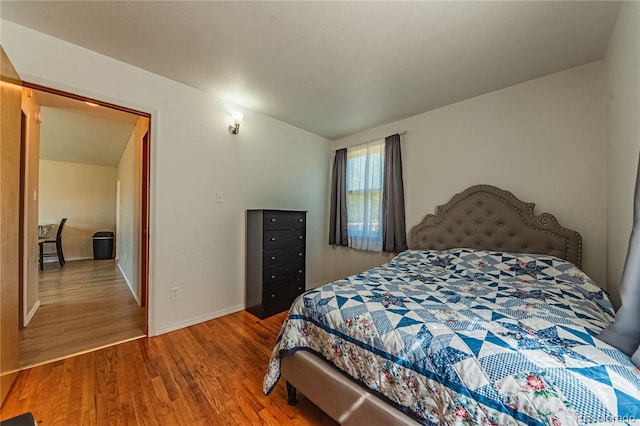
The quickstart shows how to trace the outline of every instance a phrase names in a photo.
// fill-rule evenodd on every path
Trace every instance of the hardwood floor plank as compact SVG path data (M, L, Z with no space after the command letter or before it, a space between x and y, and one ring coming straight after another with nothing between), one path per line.
M247 425L251 424L276 425L336 425L334 421L300 394L297 407L287 406L285 383L279 383L269 397L262 394L262 383L270 355L285 314L281 314L261 321L244 311L152 338L143 338L25 370L20 373L0 412L0 420L31 410L40 425Z

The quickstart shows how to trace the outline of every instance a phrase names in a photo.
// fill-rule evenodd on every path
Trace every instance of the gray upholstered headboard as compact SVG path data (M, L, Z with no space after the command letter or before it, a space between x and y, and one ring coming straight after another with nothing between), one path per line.
M536 217L533 213L534 203L525 203L516 198L512 193L490 185L476 185L454 196L448 203L437 207L435 215L429 214L417 225L411 229L409 246L413 249L427 249L444 250L452 248L472 248L508 252L546 254L568 260L580 268L582 252L582 240L579 233L560 226L553 215L546 212Z

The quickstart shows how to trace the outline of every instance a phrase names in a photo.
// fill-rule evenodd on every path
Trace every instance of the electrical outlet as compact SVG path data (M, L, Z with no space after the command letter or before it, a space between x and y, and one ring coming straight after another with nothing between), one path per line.
M171 300L175 300L179 299L179 288L181 287L174 287L172 288L171 289Z

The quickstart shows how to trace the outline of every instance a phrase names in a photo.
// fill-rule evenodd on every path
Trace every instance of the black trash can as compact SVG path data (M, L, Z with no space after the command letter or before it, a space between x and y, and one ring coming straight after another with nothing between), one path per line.
M110 231L102 231L100 232L96 232L93 236L93 246L94 260L98 260L113 259L113 251L114 233Z

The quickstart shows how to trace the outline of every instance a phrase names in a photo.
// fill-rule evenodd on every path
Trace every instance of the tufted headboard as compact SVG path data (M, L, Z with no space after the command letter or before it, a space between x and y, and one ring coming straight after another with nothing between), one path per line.
M534 203L525 203L516 198L512 193L490 185L475 185L454 196L448 203L437 207L435 215L429 214L417 225L411 229L409 246L413 249L427 249L444 250L452 248L472 248L496 251L524 253L547 254L567 260L580 267L582 252L582 240L579 233L560 226L553 215L546 212L536 217L533 213Z

